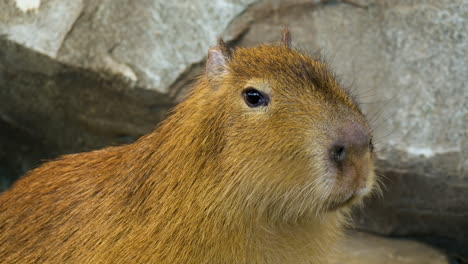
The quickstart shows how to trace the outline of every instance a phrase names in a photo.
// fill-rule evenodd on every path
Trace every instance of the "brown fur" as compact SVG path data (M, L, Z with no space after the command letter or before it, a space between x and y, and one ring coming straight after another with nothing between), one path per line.
M230 50L220 44L216 52L225 56L225 68L215 67L200 78L188 98L174 109L172 115L153 132L130 145L65 156L45 164L30 172L0 197L0 259L2 263L268 263L326 263L337 239L341 234L347 208L343 195L363 180L370 188L374 181L371 152L367 151L358 170L365 175L341 180L339 173L331 174L326 158L326 148L335 137L335 128L350 119L368 129L367 122L354 101L340 86L324 64L284 45L262 45L255 48ZM242 100L241 92L248 85L271 92L271 103L265 108L249 109ZM290 43L290 36L283 35L283 40Z

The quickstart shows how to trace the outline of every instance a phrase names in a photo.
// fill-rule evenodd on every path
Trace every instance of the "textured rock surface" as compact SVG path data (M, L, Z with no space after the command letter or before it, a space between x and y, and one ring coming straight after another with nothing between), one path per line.
M5 34L8 38L34 50L52 57L56 56L67 34L71 29L82 11L84 2L80 0L76 1L72 0L64 1L37 1L38 5L23 5L22 3L33 1L21 1L15 0L13 1L2 1L0 4L0 34Z
M111 1L73 0L63 1L53 0L43 1L38 8L28 12L22 12L17 6L18 0L12 1L0 3L1 17L0 34L5 34L7 38L67 64L122 75L144 88L166 93L173 82L193 64L202 61L208 49L231 21L235 17L255 0L222 0L212 1L202 0L186 2L182 1L156 1L142 0L138 1L118 0Z
M300 49L314 52L320 49L347 86L358 96L375 129L380 172L384 184L383 197L369 199L364 210L356 214L356 223L360 228L386 234L418 237L468 255L468 160L467 156L468 106L468 2L464 0L356 0L350 1L270 0L256 1L252 0L184 1L90 1L39 1L26 5L27 0L9 0L0 3L0 34L8 35L0 43L0 176L18 175L38 163L39 159L50 158L62 153L81 151L108 145L130 142L151 129L160 120L167 109L181 96L193 77L202 70L201 63L208 48L219 34L239 45L252 45L262 42L276 42L281 28L287 24L293 33L293 42ZM25 13L15 6L20 2L31 10Z
M385 238L360 232L350 232L346 240L342 244L336 263L337 264L424 264L450 264L448 258L440 252L424 244L409 240Z

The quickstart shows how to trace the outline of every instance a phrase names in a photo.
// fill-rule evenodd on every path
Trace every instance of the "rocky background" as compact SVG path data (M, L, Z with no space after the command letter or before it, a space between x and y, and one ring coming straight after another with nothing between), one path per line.
M5 189L20 175L44 161L66 153L79 152L131 142L154 128L164 117L167 110L180 100L196 76L201 73L208 47L215 45L216 36L221 36L232 45L250 46L263 42L278 42L281 28L288 26L293 35L293 46L312 53L320 50L340 76L343 83L357 94L375 130L379 172L384 186L382 197L373 197L367 200L365 210L358 211L355 216L357 228L379 234L415 238L432 244L461 259L468 257L468 177L467 173L468 89L468 0L224 0L165 1L161 0L6 0L0 2L0 188Z

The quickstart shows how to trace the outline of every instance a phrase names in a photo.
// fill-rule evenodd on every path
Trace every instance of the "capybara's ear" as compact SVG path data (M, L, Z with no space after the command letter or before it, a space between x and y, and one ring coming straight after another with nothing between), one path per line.
M292 43L291 35L290 31L286 27L282 30L281 35L281 41L282 45L283 45L289 48L291 47L291 41Z
M208 52L208 56L206 64L206 72L207 76L211 79L215 79L226 71L227 64L229 59L230 59L231 53L230 49L220 37L217 46L212 48Z

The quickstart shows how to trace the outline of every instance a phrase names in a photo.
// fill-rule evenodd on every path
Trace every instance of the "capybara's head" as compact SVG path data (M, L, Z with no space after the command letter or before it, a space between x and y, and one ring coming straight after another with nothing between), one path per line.
M372 191L375 181L372 135L367 121L356 102L340 84L324 62L289 47L289 36L286 32L280 45L262 45L252 48L238 48L231 50L221 41L217 46L209 51L205 75L209 83L204 103L210 106L205 109L224 120L223 131L212 131L220 134L222 149L219 161L224 180L230 183L222 195L242 197L242 202L258 216L281 221L296 221L345 208Z

